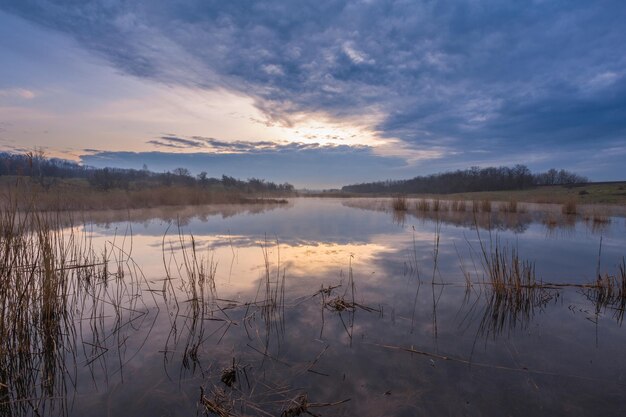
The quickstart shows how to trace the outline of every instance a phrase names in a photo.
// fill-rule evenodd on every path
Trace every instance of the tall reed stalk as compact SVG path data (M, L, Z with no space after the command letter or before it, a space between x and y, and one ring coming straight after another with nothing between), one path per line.
M105 331L104 310L110 318L107 326L114 334L124 327L123 316L136 311L137 294L140 290L131 277L124 281L122 271L128 260L122 247L117 246L103 251L102 256L93 249L90 236L75 227L61 227L59 213L45 213L34 210L19 211L15 200L10 199L0 210L0 416L61 416L66 414L70 384L75 380L77 348L76 339L82 336L82 323L90 323L93 345L100 350L99 356L84 361L88 366L109 349L106 343L119 343L110 338L106 341L100 340ZM111 274L108 264L114 262L112 255L120 262ZM125 310L119 307L124 302Z

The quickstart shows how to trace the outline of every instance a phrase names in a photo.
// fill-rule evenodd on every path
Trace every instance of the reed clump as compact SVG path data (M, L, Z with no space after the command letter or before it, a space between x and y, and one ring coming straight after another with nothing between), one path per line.
M502 248L496 243L495 247L491 253L484 255L485 261L486 271L491 284L495 291L515 295L527 289L532 288L537 286L534 264L528 261L522 260L519 256L517 250L513 249L509 251L506 247Z
M559 224L557 217L553 214L549 213L543 218L543 223L548 229L552 229L556 228Z
M626 282L624 279L624 266L621 264L621 275L610 275L598 276L595 285L596 299L598 303L603 305L616 303L615 301L624 299L626 296Z
M489 334L496 335L501 333L505 330L527 325L533 316L535 308L539 307L547 303L553 296L552 292L536 279L534 263L521 259L516 249L509 250L506 246L502 247L496 241L494 246L488 251L481 242L484 269L488 278L489 290L489 296L479 330L483 334Z
M22 215L16 210L0 212L0 251L2 255L0 270L0 380L7 385L0 399L0 415L11 415L13 401L21 409L19 402L25 398L39 398L55 395L54 387L62 383L61 367L63 359L57 347L67 345L70 328L68 301L71 288L67 266L68 254L64 249L62 237L50 227L43 215L26 214Z
M501 203L499 208L501 212L508 213L517 213L518 211L518 204L516 200L508 200L510 201Z
M450 207L451 211L458 212L465 212L467 208L467 204L466 201L462 200L453 200Z
M626 308L626 259L622 257L622 262L620 263L616 274L611 274L599 275L594 283L586 292L587 297L593 302L596 308L596 313L598 313L603 309L609 307L613 309L615 318L621 323L623 319Z
M76 330L74 321L79 297L94 308L99 300L86 296L95 292L91 289L100 281L108 281L107 254L101 260L91 248L87 238L76 235L73 228L65 230L57 226L58 217L54 214L29 211L23 212L18 210L15 201L9 201L0 212L0 329L0 415L45 415L45 410L57 407L56 412L62 414L65 404L66 377L69 371L65 356L75 351L74 337Z
M31 209L22 211L15 200L9 199L0 207L0 327L0 416L56 416L66 414L69 384L74 378L78 353L77 338L84 322L91 329L89 341L81 338L85 344L81 350L87 357L83 366L92 367L108 351L122 348L113 336L130 330L125 326L144 313L139 310L141 287L135 279L138 272L129 266L132 261L123 245L109 240L100 253L93 249L90 234L73 225L67 226L60 213L42 212Z
M595 208L591 211L582 211L582 218L592 230L595 233L603 231L611 222L611 218L609 214L606 210L599 210Z
M234 406L234 402L230 396L222 389L216 388L213 389L210 395L205 395L204 388L201 387L200 402L204 409L205 415L214 415L220 417L232 417L237 415L233 413Z
M417 201L416 206L417 210L422 212L426 212L430 211L430 201L426 199L421 199Z
M392 202L392 206L394 211L407 211L408 209L408 205L407 198L404 196L398 196L394 198Z
M434 212L447 211L448 209L448 207L446 203L438 199L434 199L432 203L432 211Z
M487 213L490 213L492 210L492 204L491 200L482 200L480 203L480 211Z
M205 253L201 253L198 243L193 235L185 236L182 227L178 225L176 246L170 247L170 258L166 263L165 235L162 244L164 265L167 281L174 279L180 280L182 289L187 295L187 302L191 304L193 316L204 316L214 304L217 296L215 280L217 265L213 258L213 254L209 248Z
M566 215L576 215L577 213L577 204L575 200L567 200L562 206L562 213Z
M592 216L592 222L595 224L607 224L611 223L611 218L607 214L598 212L594 212Z

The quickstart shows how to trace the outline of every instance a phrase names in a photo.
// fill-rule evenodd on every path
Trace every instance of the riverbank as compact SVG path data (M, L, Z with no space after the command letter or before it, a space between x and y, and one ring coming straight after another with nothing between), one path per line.
M3 177L0 182L1 206L15 206L19 209L30 209L45 211L116 210L122 210L177 206L194 206L212 204L286 204L289 193L268 192L260 193L246 192L221 186L175 185L159 185L143 186L139 184L132 185L127 188L118 188L103 190L90 186L88 182L81 179L64 179L49 185L44 186L27 178L13 178Z
M591 183L571 185L539 186L522 190L487 191L446 194L409 194L405 197L448 200L483 201L487 200L494 201L513 201L531 203L539 203L562 204L569 202L580 204L626 205L626 181L622 182L613 182ZM301 193L302 196L331 198L392 197L391 195L377 194L351 193L335 190L333 191L321 192Z

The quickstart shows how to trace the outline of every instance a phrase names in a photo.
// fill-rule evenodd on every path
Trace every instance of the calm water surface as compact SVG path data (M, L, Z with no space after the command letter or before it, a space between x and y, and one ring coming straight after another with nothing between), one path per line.
M101 287L101 298L118 302L82 305L76 324L76 347L66 355L65 386L55 393L68 401L47 406L49 415L92 416L189 416L205 413L199 402L202 387L206 399L233 404L232 415L281 415L298 395L306 394L313 414L328 416L413 416L418 415L515 416L594 415L617 416L626 414L626 330L622 324L619 305L600 305L590 290L578 287L539 289L517 307L499 304L485 275L482 247L517 251L521 259L534 264L537 282L583 284L594 282L597 273L616 275L626 251L626 223L621 216L596 226L580 218L548 225L540 217L528 213L505 215L493 213L475 219L471 213L421 216L415 213L398 216L385 209L386 204L365 204L344 200L294 199L287 206L250 208L204 208L111 215L82 227L91 234L95 250L109 246L111 265L125 271L124 280ZM194 263L194 246L197 263L214 272L215 289L206 283L202 294L192 294L187 268ZM222 379L224 369L234 366L236 380L229 387ZM349 303L343 311L340 300Z

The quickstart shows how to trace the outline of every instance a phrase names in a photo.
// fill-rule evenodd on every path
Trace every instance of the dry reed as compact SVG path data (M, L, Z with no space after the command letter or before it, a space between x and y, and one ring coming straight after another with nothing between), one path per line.
M499 209L501 212L508 213L517 213L518 211L518 204L516 200L509 200L508 202L504 202L500 204Z
M114 241L99 254L93 249L90 236L74 227L60 227L58 213L44 213L33 211L19 211L17 201L9 199L0 211L0 348L0 415L14 416L29 415L64 415L67 410L68 381L72 381L72 359L77 355L76 338L82 335L82 325L88 323L91 330L91 341L86 343L94 349L84 351L91 356L85 362L89 367L108 351L115 349L115 338L100 339L107 330L112 336L123 329L129 314L134 321L140 290L133 273L128 267L130 262L126 250Z
M37 203L35 209L48 211L125 209L193 205L218 204L284 204L288 201L283 199L277 194L273 194L269 197L259 194L250 194L235 190L231 190L218 187L210 187L206 188L181 185L166 186L162 185L124 189L99 190L84 184L69 181L53 185L49 190L25 180L20 180L17 184L0 183L0 194L13 194L20 210L33 209L33 200Z
M450 203L447 201L436 199L432 201L432 211L437 212L446 212L450 210Z
M575 200L567 200L562 206L562 213L566 215L576 215L577 213L577 204Z
M398 196L394 198L392 202L392 206L393 210L398 211L407 211L408 209L408 205L407 198L404 196Z
M599 274L594 284L586 290L586 295L594 304L598 314L602 309L611 308L614 312L614 316L620 324L623 320L624 315L626 308L626 259L624 257L619 265L617 274L606 274L603 276Z
M430 201L425 199L421 199L417 201L416 206L417 210L422 212L426 212L430 211Z
M467 207L467 205L466 201L462 200L453 200L450 207L451 211L456 212L465 212Z

